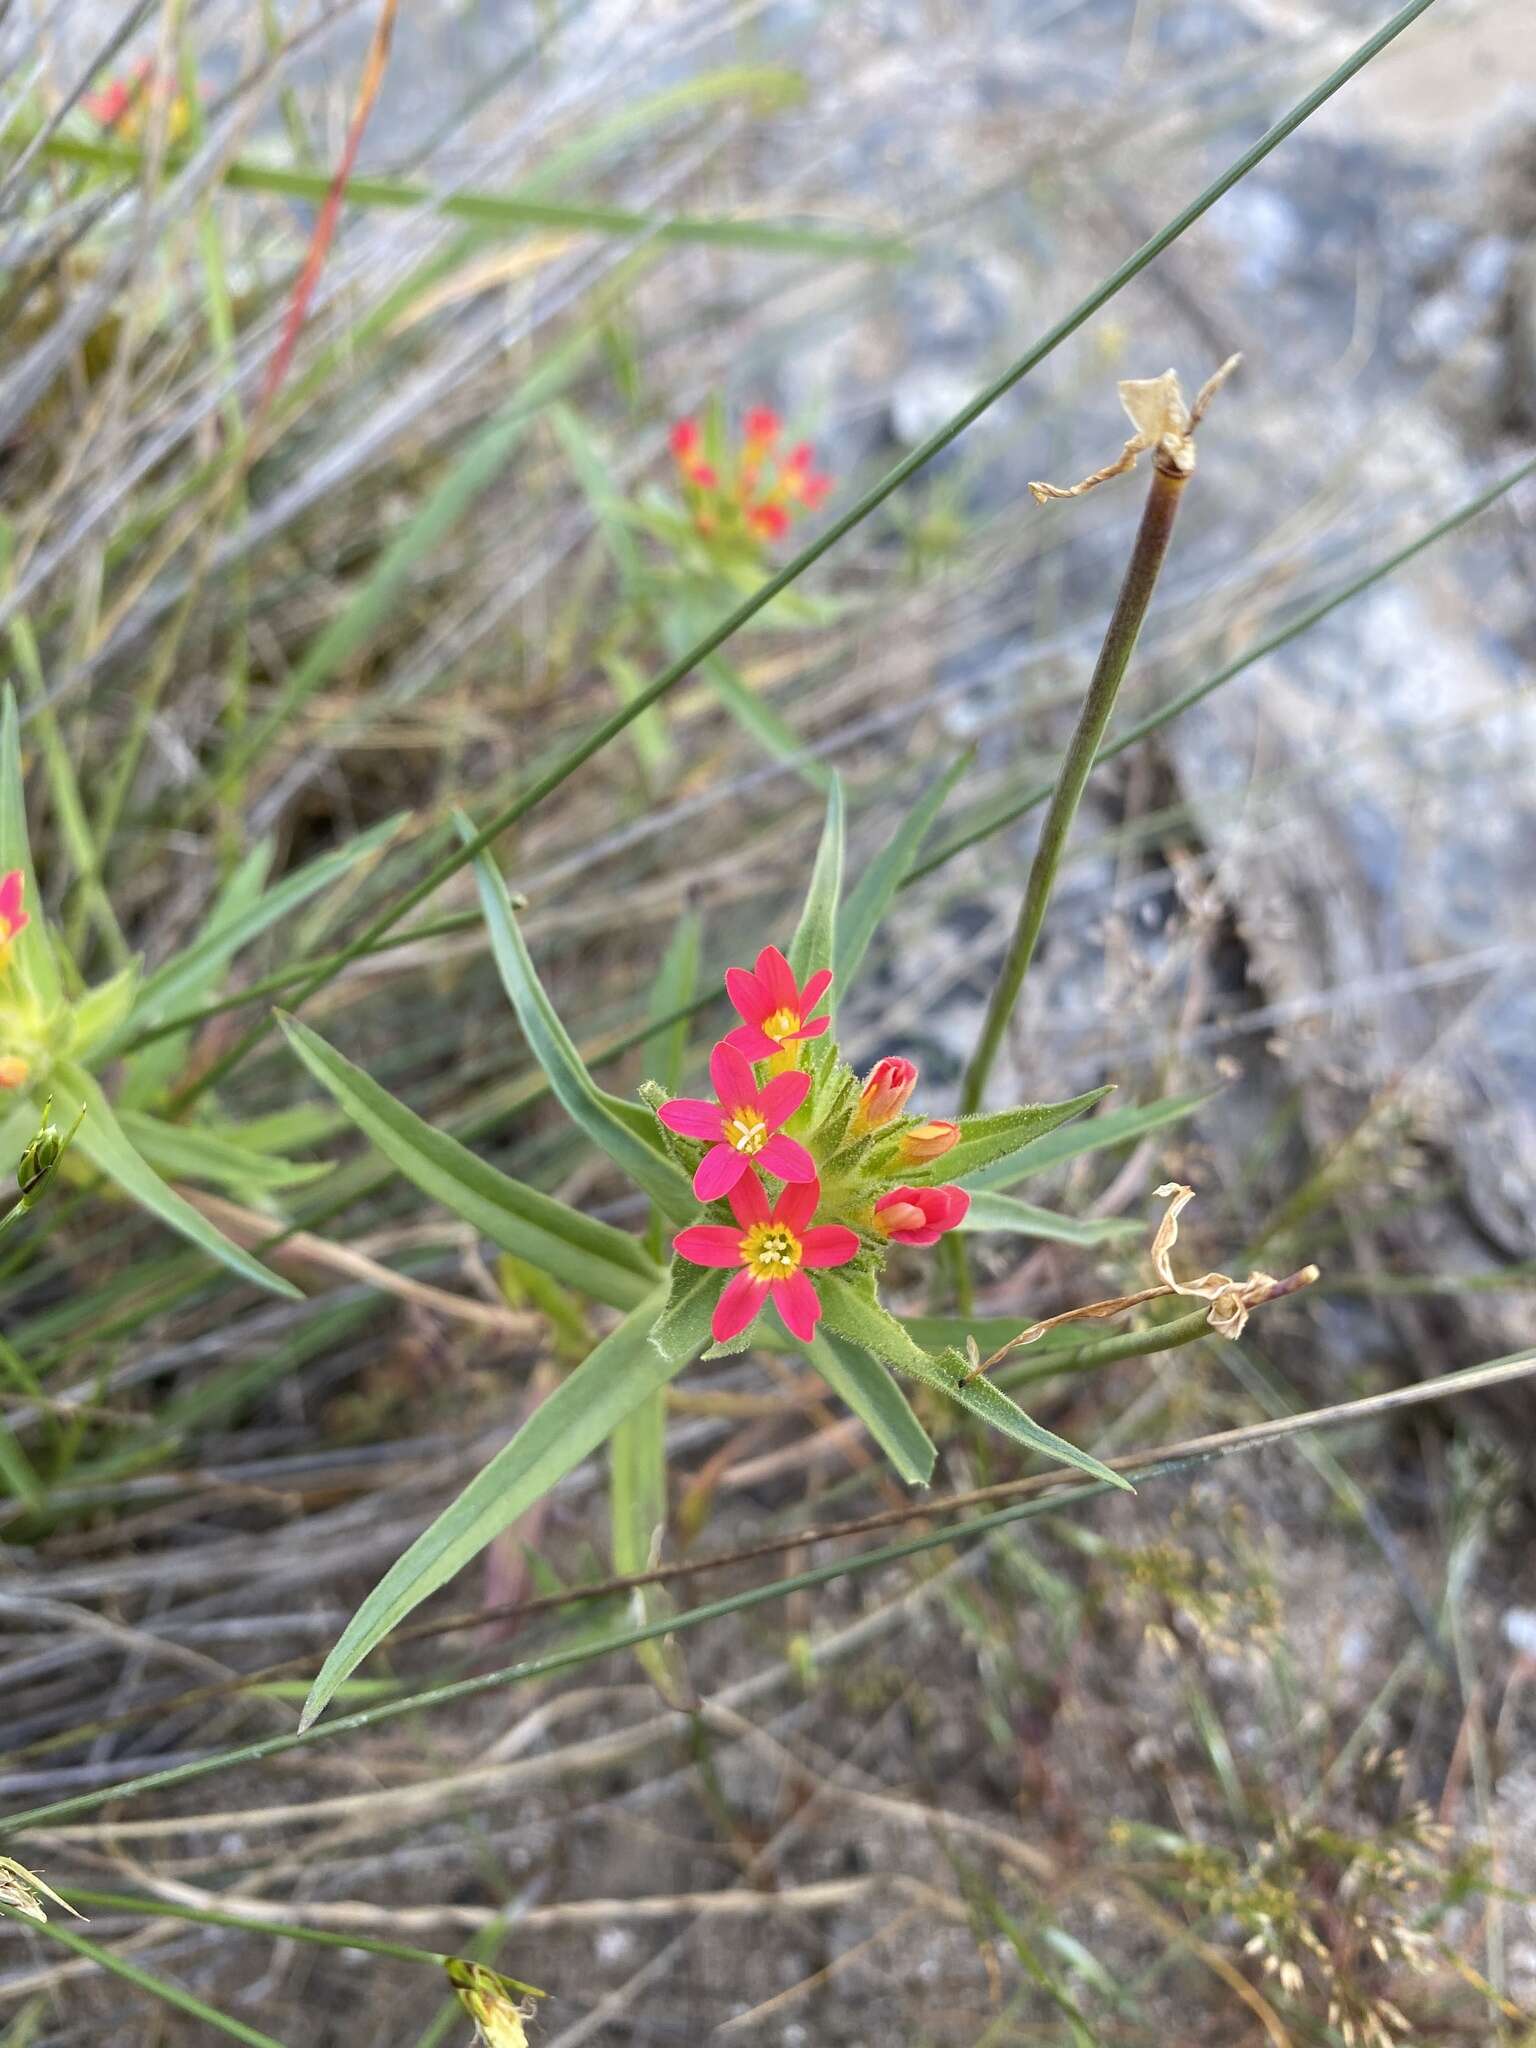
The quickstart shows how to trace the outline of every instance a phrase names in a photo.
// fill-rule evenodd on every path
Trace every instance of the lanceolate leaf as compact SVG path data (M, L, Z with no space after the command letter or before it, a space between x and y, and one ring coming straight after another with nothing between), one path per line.
M538 979L501 876L487 854L473 863L494 957L526 1037L558 1100L577 1124L673 1221L688 1222L698 1211L687 1178L658 1145L656 1121L648 1110L602 1091L592 1079ZM460 831L472 836L466 821L460 821Z
M969 1177L979 1169L1013 1157L1045 1133L1078 1116L1111 1091L1103 1087L1062 1103L1032 1105L960 1118L960 1142L936 1160L902 1166L901 1178L910 1185L922 1186L952 1183L969 1186Z
M144 980L131 1013L128 1029L139 1030L176 1017L208 995L221 969L240 949L369 856L380 851L399 830L401 820L396 817L362 834L341 849L316 860L286 877L255 902L239 908L233 915L212 920L199 937Z
M844 801L840 778L833 776L829 789L825 823L800 921L788 950L789 963L801 983L813 972L832 965L835 956L838 902L841 889L844 851ZM838 992L834 982L826 1008L832 1008Z
M877 1303L870 1283L834 1270L817 1275L827 1328L889 1364L938 1389L993 1428L1026 1447L1128 1491L1129 1484L1092 1457L1030 1419L1008 1396L984 1378L966 1381L967 1361L953 1349L934 1356L922 1350L898 1321Z
M226 1238L150 1167L126 1135L94 1079L76 1064L66 1061L56 1064L52 1077L57 1107L71 1114L82 1104L86 1112L74 1143L81 1152L140 1206L246 1280L290 1298L300 1298L299 1291Z
M348 1676L421 1601L437 1590L608 1437L617 1423L671 1378L687 1360L667 1358L648 1341L664 1295L658 1286L526 1420L511 1440L410 1547L363 1602L324 1663L304 1706L300 1729L313 1723Z
M994 1192L974 1193L967 1214L959 1226L961 1232L994 1232L1081 1246L1091 1246L1128 1237L1146 1237L1145 1226L1139 1221L1121 1218L1075 1219Z
M1055 1130L1029 1143L1020 1151L968 1175L966 1184L973 1191L1010 1186L1023 1178L1084 1154L1130 1143L1151 1132L1182 1120L1210 1100L1218 1090L1206 1090L1142 1106L1129 1106L1108 1111L1070 1129Z
M624 1575L646 1571L653 1562L652 1546L667 1517L668 1502L665 1436L666 1390L659 1386L615 1425L609 1444L610 1475L609 1492L613 1565L616 1573ZM690 1688L680 1648L669 1638L656 1638L636 1645L636 1658L666 1704L680 1706L689 1703ZM664 1586L636 1589L631 1601L631 1613L637 1621L651 1621L672 1611L675 1603Z
M809 1349L810 1362L842 1401L864 1422L903 1480L910 1485L927 1485L938 1453L906 1400L879 1359L839 1337L819 1333Z
M498 1246L531 1263L580 1293L620 1308L631 1309L659 1284L660 1272L635 1239L499 1172L450 1136L433 1128L301 1022L285 1017L279 1020L293 1050L364 1134L422 1191L462 1218Z
M946 798L973 757L967 751L931 782L877 857L867 865L840 908L837 921L835 971L837 987L845 991L856 976L865 953L907 871L914 861Z
M334 1170L328 1162L299 1162L239 1141L237 1125L221 1129L171 1123L143 1112L123 1109L119 1118L121 1129L144 1159L159 1172L181 1180L208 1181L242 1192L300 1186L320 1178Z

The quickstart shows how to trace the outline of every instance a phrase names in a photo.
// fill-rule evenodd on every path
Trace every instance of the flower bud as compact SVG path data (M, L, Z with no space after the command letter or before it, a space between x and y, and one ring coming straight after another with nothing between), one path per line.
M476 2041L486 2048L528 2048L524 2023L535 2010L531 2001L525 2003L512 1995L533 1990L513 1979L505 1978L479 1962L454 1957L446 1959L445 1970L461 2005L476 2027Z
M971 1196L956 1186L921 1188L898 1186L881 1197L874 1206L873 1221L875 1229L894 1242L923 1246L933 1245L940 1236L960 1223L968 1211Z
M0 1056L0 1090L23 1086L29 1077L30 1069L27 1060L13 1055Z
M958 1143L961 1135L958 1125L949 1120L928 1120L901 1132L899 1140L900 1157L911 1164L931 1161L944 1155Z
M878 1061L865 1081L859 1101L850 1120L849 1136L860 1136L884 1126L900 1115L917 1084L919 1071L912 1062L900 1057L886 1057Z
M17 1167L16 1180L25 1207L29 1207L41 1196L61 1157L73 1139L85 1114L83 1105L72 1129L65 1135L51 1121L52 1097L44 1106L40 1127L23 1152Z

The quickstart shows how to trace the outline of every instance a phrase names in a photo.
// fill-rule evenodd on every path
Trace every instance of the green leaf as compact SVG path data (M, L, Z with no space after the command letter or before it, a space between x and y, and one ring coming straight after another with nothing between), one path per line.
M702 667L718 698L749 738L765 753L793 768L803 779L822 792L830 790L834 772L807 752L806 742L725 658L715 653L706 659ZM669 650L675 655L685 643L679 642Z
M855 978L867 948L951 790L973 759L973 751L966 751L929 784L880 853L866 867L838 911L835 968L837 988L845 991Z
M809 1349L810 1362L849 1409L863 1421L902 1479L909 1485L927 1485L938 1453L901 1392L878 1358L836 1336L818 1334Z
M209 922L200 936L143 980L127 1026L135 1032L176 1016L208 995L221 969L242 948L365 859L382 850L399 831L404 820L403 813L357 836L341 849L317 859L288 876L255 902Z
M688 1178L660 1148L654 1116L638 1104L627 1102L600 1089L591 1077L538 979L500 874L487 853L473 862L494 958L525 1035L556 1096L573 1120L672 1220L686 1224L698 1211ZM475 835L462 816L457 822L466 842Z
M587 1296L624 1309L634 1308L659 1283L659 1271L635 1239L499 1172L453 1138L429 1125L304 1024L286 1016L278 1019L295 1053L358 1127L412 1183L499 1246Z
M54 1085L59 1106L73 1112L83 1103L86 1113L75 1141L79 1151L141 1207L247 1281L291 1299L302 1299L299 1290L257 1261L223 1235L153 1170L127 1137L96 1081L74 1062L61 1061L54 1070Z
M329 1654L308 1696L300 1722L301 1731L315 1721L337 1689L400 1622L604 1441L621 1419L674 1376L688 1359L667 1357L649 1340L664 1295L658 1286L525 1421L510 1441L415 1541L366 1598Z
M1102 1087L1061 1103L1029 1105L959 1118L960 1139L952 1149L934 1161L901 1164L901 1178L910 1185L921 1186L955 1183L968 1187L971 1175L995 1162L1010 1160L1045 1133L1081 1114L1112 1091ZM897 1138L902 1125L893 1129L892 1156L898 1156Z
M298 1162L241 1142L239 1125L214 1127L171 1123L142 1111L124 1109L119 1112L120 1127L144 1159L160 1174L177 1178L212 1182L242 1192L269 1191L308 1184L334 1171L329 1162Z
M786 957L801 984L815 970L834 965L838 906L841 889L844 852L844 803L841 779L834 775L829 789L825 823L801 917ZM826 1007L830 1010L837 993L835 983Z
M1054 1131L1037 1139L1018 1152L970 1174L966 1184L973 1191L1014 1185L1018 1180L1071 1159L1116 1145L1128 1144L1153 1131L1182 1120L1222 1091L1210 1089L1143 1106L1114 1109L1071 1130Z
M704 1352L711 1343L711 1319L726 1276L718 1269L701 1268L674 1256L671 1264L666 1302L650 1334L650 1342L658 1353L680 1366Z
M996 1430L1029 1449L1129 1492L1130 1484L1089 1455L1030 1419L1009 1397L983 1377L967 1381L967 1361L953 1349L933 1357L916 1344L906 1330L875 1298L871 1281L829 1271L817 1276L827 1327L875 1357L937 1389Z
M11 944L10 969L46 1012L62 1000L63 986L42 914L26 823L24 782L21 763L18 714L14 692L7 686L0 715L0 875L19 868L24 878L24 906L30 921Z
M139 973L137 963L131 963L110 979L89 990L71 1006L71 1049L77 1057L85 1059L117 1031L132 1010Z
M995 1232L1080 1246L1092 1246L1119 1239L1145 1237L1145 1226L1139 1221L1120 1218L1075 1219L994 1192L974 1193L967 1214L958 1228L965 1233Z

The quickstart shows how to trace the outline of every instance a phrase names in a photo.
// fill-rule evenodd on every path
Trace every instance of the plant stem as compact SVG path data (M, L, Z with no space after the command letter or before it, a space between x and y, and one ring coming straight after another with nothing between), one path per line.
M960 1103L962 1115L977 1110L1038 941L1066 842L1165 557L1188 474L1154 462L1152 480L1133 549L1074 734L1067 750L1031 866L1011 943L992 994L982 1032L963 1081Z

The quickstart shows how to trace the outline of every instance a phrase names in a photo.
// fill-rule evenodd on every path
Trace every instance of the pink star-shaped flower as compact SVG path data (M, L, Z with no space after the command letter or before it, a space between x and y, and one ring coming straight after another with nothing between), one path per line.
M674 1251L687 1261L709 1267L740 1268L722 1290L710 1325L715 1342L725 1342L747 1328L770 1298L789 1334L801 1342L811 1342L823 1307L806 1270L844 1265L857 1254L860 1241L856 1231L840 1225L810 1226L820 1199L820 1182L814 1178L787 1186L771 1209L758 1175L749 1168L731 1188L729 1198L737 1226L701 1224L682 1230L674 1241Z
M830 968L812 974L802 989L782 952L769 945L760 952L754 970L728 968L725 979L729 997L744 1022L729 1033L725 1042L753 1061L771 1058L792 1043L820 1035L828 1029L830 1019L812 1015L833 981Z
M759 1089L747 1057L728 1040L717 1043L710 1057L710 1074L717 1101L680 1098L664 1104L657 1113L664 1126L686 1137L714 1141L694 1175L693 1190L700 1202L710 1202L728 1193L754 1163L786 1182L814 1182L816 1164L805 1148L779 1129L801 1106L811 1085L809 1075L796 1071L775 1076Z

